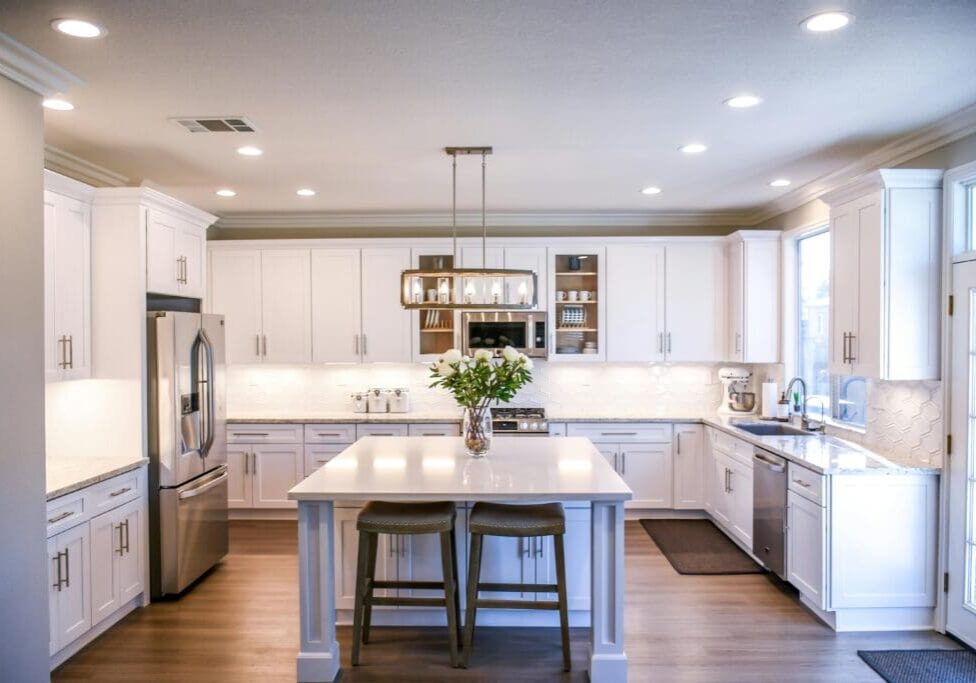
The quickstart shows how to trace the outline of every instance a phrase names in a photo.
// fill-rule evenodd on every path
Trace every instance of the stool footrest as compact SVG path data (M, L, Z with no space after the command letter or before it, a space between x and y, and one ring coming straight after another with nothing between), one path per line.
M559 601L510 600L502 599L477 599L476 608L503 609L520 609L543 610L559 610Z
M367 603L377 606L399 606L422 607L443 607L447 604L445 598L438 598L434 597L430 598L414 597L374 597L365 599Z
M533 584L511 583L478 583L478 591L499 592L526 592L557 593L559 587L555 584Z
M444 583L433 581L371 581L370 584L373 589L415 589L438 590L444 590Z

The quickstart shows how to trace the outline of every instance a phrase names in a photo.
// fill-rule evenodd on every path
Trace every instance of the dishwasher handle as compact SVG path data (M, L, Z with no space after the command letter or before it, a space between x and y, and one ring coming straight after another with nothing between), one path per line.
M762 463L767 468L775 472L784 472L786 464L784 460L776 458L761 451L755 451L753 455L754 460Z

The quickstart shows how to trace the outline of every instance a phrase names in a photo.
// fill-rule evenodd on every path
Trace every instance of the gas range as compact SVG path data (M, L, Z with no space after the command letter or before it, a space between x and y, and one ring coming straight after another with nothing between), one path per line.
M540 408L516 408L498 407L491 409L493 432L497 434L542 435L548 435L549 431L544 409Z

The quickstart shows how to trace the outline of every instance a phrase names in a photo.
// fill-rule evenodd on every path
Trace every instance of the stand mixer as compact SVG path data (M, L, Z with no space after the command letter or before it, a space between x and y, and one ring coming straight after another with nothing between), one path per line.
M723 385L722 399L717 412L721 414L730 414L741 415L754 414L756 406L756 393L745 391L751 378L752 374L748 369L739 367L722 367L718 373L719 378Z

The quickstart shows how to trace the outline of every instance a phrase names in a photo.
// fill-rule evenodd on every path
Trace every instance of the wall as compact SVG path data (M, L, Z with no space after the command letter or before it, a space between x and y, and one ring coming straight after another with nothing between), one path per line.
M44 372L43 341L44 326L43 233L43 120L40 97L0 76L0 198L3 208L0 230L0 283L5 294L0 300L0 319L4 320L0 340L0 383L5 397L0 415L0 536L0 675L4 680L32 682L48 679L48 633L45 504Z
M512 404L519 406L544 406L552 416L628 416L653 415L693 417L714 413L721 397L721 387L717 379L718 366L706 365L677 366L666 364L564 364L536 362L533 382L519 392ZM413 413L452 413L458 411L449 393L441 389L429 389L429 368L419 364L251 366L228 367L227 382L228 415L234 417L312 416L335 411L349 411L349 393L375 387L404 387L410 390Z

